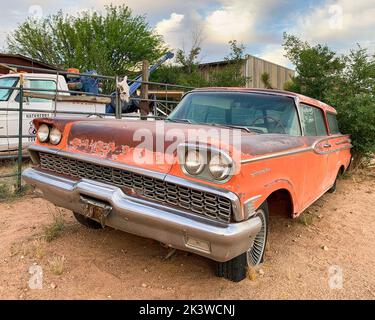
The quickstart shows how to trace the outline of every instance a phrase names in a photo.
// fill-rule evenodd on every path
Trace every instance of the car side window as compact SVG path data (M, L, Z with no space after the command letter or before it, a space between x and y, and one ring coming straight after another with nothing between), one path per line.
M324 114L322 110L317 108L314 108L317 133L318 136L323 136L328 135L328 134L324 118Z
M304 104L300 104L301 114L302 118L301 120L305 136L324 136L328 134L324 119L324 115L321 109Z
M339 129L336 115L332 113L327 113L327 118L331 134L338 134L340 133Z

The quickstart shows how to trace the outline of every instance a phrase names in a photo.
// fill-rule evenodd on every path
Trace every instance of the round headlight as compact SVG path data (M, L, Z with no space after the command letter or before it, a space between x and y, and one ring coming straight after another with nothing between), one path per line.
M49 134L49 127L45 124L41 124L38 129L37 133L37 137L40 142L46 142L48 140Z
M53 127L50 131L49 139L52 144L57 145L61 140L62 135L61 132L57 128Z
M185 168L188 173L192 175L196 175L203 171L204 165L204 159L201 153L197 150L190 150L186 153L185 162Z
M230 173L232 166L231 160L224 156L220 154L213 155L209 163L209 170L211 174L215 179L220 180L227 178Z

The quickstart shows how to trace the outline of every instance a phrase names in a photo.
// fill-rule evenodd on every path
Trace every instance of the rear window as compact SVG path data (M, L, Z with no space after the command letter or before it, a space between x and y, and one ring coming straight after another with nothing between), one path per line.
M32 78L29 82L29 87L33 89L43 89L40 91L36 90L30 91L35 93L50 94L54 94L54 91L56 91L56 82L53 80L33 79ZM34 102L49 102L49 100L38 98L30 98L29 101ZM50 91L43 91L45 90L52 90Z
M336 134L340 133L339 129L336 115L331 113L327 113L327 118L331 134Z
M57 87L57 83L53 80L35 79L28 79L26 83L25 88L37 89L41 89L40 91L38 90L33 90L29 92L31 93L53 94L55 94ZM27 99L30 102L51 102L51 100L47 99L31 97ZM15 101L19 102L19 93L15 99Z

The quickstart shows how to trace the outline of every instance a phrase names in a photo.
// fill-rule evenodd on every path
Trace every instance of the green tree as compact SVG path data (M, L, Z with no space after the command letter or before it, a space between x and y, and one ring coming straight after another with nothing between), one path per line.
M210 76L209 82L211 86L215 86L240 87L245 86L248 78L242 75L242 67L244 59L244 54L245 48L243 44L239 44L236 40L229 41L230 51L229 55L224 58L225 61L227 61L227 65L220 70L213 72Z
M241 44L238 44L236 40L230 41L230 53L223 59L227 62L226 66L217 71L214 71L209 74L209 79L205 79L204 75L199 68L199 63L198 59L201 52L200 41L197 35L193 33L193 43L191 47L188 51L179 49L176 54L176 65L171 65L162 67L151 76L152 81L165 82L184 85L193 87L214 86L245 86L247 78L243 76L241 71L243 63L245 47Z
M284 84L283 88L284 90L299 93L301 93L300 87L297 80L296 81L296 77L292 76L290 80L287 80Z
M371 153L375 153L375 57L368 54L368 50L358 46L358 48L350 51L348 55L344 57L346 65L340 78L337 86L332 87L327 97L327 101L337 109L340 128L342 131L350 133L354 147L354 151L358 159L367 158Z
M180 84L188 86L197 87L203 87L208 85L206 80L201 73L199 69L199 56L201 52L202 32L200 29L192 33L192 43L191 48L187 51L183 49L178 49L176 53L176 62L180 67L180 74L178 80Z
M349 96L344 100L339 102L339 103L336 107L338 114L339 126L341 131L350 134L353 146L353 150L356 161L359 165L363 159L366 162L375 152L375 96L363 93L360 93L355 95Z
M313 46L291 35L284 34L284 47L286 51L286 55L296 66L297 75L285 84L284 89L304 94L328 103L337 109L340 131L351 135L354 154L358 162L371 156L375 153L375 56L371 56L366 49L359 47L352 51L347 55L339 57L335 52L324 45Z
M338 86L332 88L331 95L342 100L350 96L362 93L371 95L375 94L375 56L371 56L366 48L363 48L358 45L356 49L350 50L349 55L342 57L345 62L345 67L339 79Z
M287 86L291 86L295 91L323 101L327 94L327 90L335 86L345 65L344 61L339 57L336 56L336 52L332 51L328 46L319 44L314 46L312 46L308 43L301 40L295 36L284 33L284 40L283 45L286 52L286 57L294 64L298 75L292 79L293 84L288 83Z
M94 69L99 73L109 75L122 75L128 73L139 60L146 59L152 62L161 56L165 51L162 38L153 31L143 16L133 15L131 10L126 6L111 6L106 6L104 14L97 12L84 12L76 16L68 15L60 11L56 14L47 17L41 20L28 19L17 28L7 39L8 48L10 52L22 54L63 68L75 67L84 71Z
M190 49L176 49L175 64L164 65L158 69L155 73L151 75L151 80L158 82L176 84L192 87L203 87L208 85L208 83L204 78L199 69L199 63L198 58L201 52L201 45L202 39L200 30L192 33L192 43Z
M190 49L187 53L187 51L183 49L178 49L176 53L176 63L180 65L185 73L191 74L197 70L199 65L198 58L201 52L201 43L202 41L201 30L199 30L195 32L192 32L192 44Z

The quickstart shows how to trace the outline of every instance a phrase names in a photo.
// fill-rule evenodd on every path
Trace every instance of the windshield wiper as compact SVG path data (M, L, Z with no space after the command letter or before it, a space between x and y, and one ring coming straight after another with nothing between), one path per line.
M172 119L166 118L165 121L168 121L180 123L187 123L191 124L192 122L191 120L187 119Z
M226 124L211 123L207 123L208 125L219 126L231 128L235 128L239 129L244 130L250 133L252 132L263 133L263 131L262 130L252 129L248 128L250 127L236 125Z

